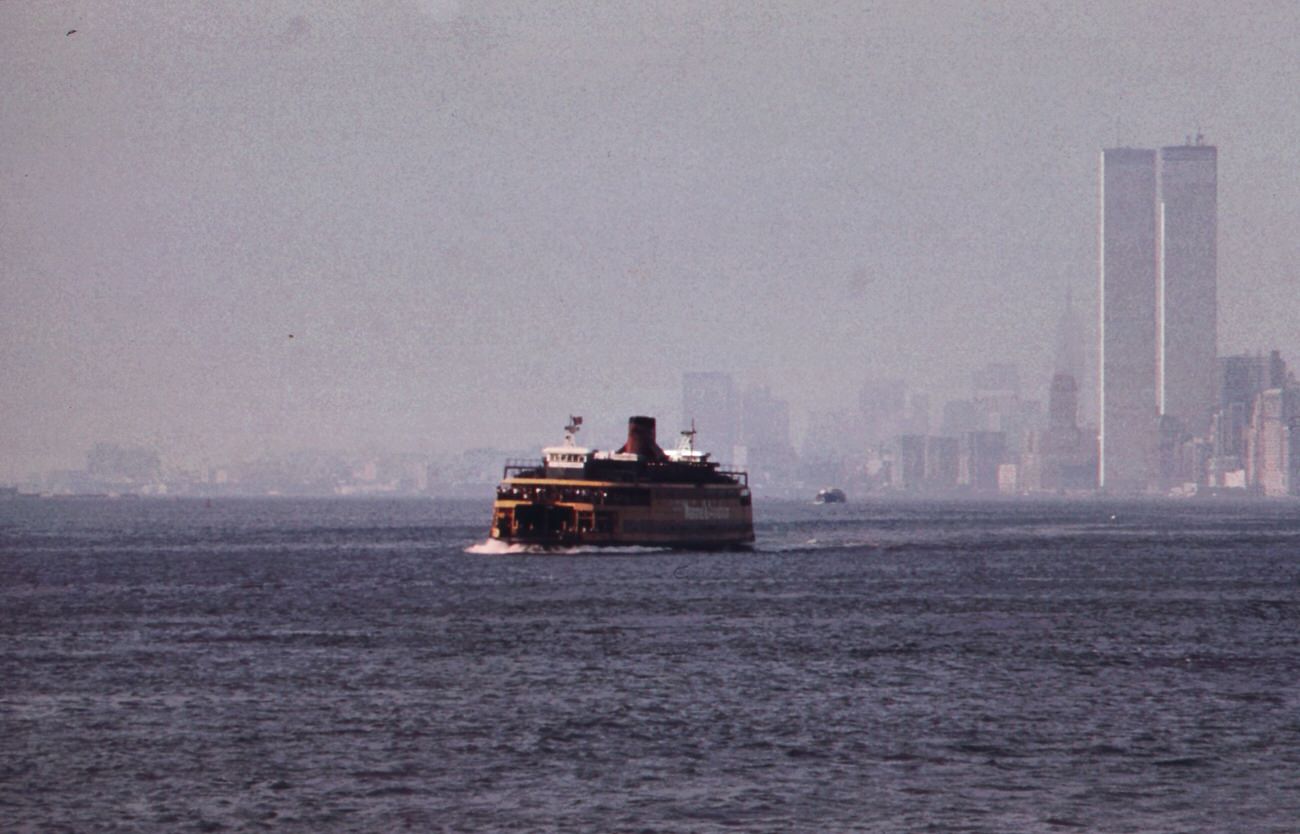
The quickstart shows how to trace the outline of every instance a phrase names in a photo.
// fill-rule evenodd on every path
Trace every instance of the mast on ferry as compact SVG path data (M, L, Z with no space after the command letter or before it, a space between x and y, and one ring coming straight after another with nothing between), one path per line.
M692 417L690 429L680 431L681 438L678 447L679 451L690 453L695 453L694 440L697 433L694 420Z
M565 446L576 446L575 438L578 431L580 430L583 420L581 416L570 415L569 422L565 427Z

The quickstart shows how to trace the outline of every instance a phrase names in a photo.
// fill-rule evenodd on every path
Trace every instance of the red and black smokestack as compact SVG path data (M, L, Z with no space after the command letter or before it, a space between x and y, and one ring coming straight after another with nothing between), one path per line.
M634 453L640 455L643 460L656 461L662 461L667 458L656 442L656 423L655 418L646 416L634 416L629 418L627 441L619 451L623 453Z

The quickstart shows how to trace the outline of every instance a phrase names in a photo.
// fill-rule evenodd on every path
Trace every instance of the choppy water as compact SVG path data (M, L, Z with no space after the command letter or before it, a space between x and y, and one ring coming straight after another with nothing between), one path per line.
M1195 831L1290 832L1300 829L1300 505L758 505L759 549L751 554L650 553L489 556L464 552L486 532L486 503L282 501L15 501L0 505L0 829L7 831Z

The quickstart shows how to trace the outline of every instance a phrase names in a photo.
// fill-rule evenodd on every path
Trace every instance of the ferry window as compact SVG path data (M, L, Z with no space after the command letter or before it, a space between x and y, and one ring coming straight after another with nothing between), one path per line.
M642 506L650 504L650 492L645 489L628 488L609 490L605 495L605 503L612 505L633 506Z

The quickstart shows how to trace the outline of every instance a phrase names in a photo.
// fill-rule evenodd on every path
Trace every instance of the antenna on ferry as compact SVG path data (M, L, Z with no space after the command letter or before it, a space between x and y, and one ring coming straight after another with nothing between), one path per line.
M693 417L691 421L691 426L689 430L683 430L679 433L682 435L682 448L686 451L694 451L694 438L697 433Z
M567 445L574 445L575 437L582 424L582 416L570 415L570 419L565 428L565 440Z

